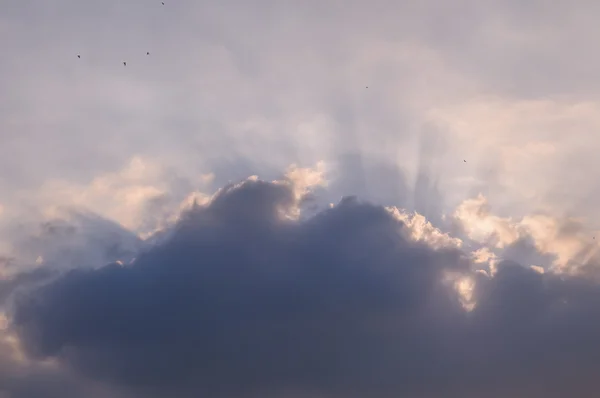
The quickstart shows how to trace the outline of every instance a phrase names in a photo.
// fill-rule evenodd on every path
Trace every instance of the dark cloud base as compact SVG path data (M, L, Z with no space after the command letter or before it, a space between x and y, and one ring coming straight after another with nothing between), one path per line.
M493 279L473 272L467 259L458 249L434 249L425 243L412 241L408 228L383 208L349 198L309 219L295 222L280 215L294 205L293 193L288 185L254 181L224 188L207 207L195 207L175 226L169 240L140 254L132 265L113 264L97 269L77 269L15 298L11 310L11 328L18 334L29 357L56 359L62 368L81 377L115 387L127 397L216 397L303 396L362 397L595 397L600 390L596 375L600 369L600 287L584 279L537 273L516 264L502 263ZM475 278L476 309L466 312L448 278L448 274ZM11 388L8 397L28 397Z

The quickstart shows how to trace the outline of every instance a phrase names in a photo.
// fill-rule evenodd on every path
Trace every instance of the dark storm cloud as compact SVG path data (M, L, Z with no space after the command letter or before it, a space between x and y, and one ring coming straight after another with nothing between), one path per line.
M169 241L142 253L131 266L110 265L102 268L75 270L29 294L19 295L12 310L12 323L29 355L38 358L56 358L62 365L87 377L132 390L132 396L254 396L273 396L289 390L305 397L317 392L332 396L496 397L515 396L542 397L589 396L598 385L593 373L600 370L599 353L595 340L600 330L600 288L585 280L539 274L515 264L502 263L494 279L471 273L462 253L455 249L433 249L425 243L410 240L408 228L382 208L347 197L336 206L302 222L286 220L280 214L295 203L288 185L253 181L223 189L208 206L193 209L175 226ZM478 304L474 311L465 313L447 275L469 276L477 281L474 294Z

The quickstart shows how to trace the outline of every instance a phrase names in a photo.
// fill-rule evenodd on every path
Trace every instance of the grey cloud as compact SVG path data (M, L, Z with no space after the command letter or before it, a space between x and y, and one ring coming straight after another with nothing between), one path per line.
M34 287L37 285L46 283L53 278L61 275L57 270L46 268L39 268L28 271L22 271L17 274L0 281L0 306L4 307L8 303L6 302L21 290Z
M281 222L277 208L290 206L293 198L287 187L260 182L246 182L242 187L225 189L208 208L195 210L177 227L169 242L139 256L134 265L127 267L112 265L93 271L78 270L43 288L33 296L21 296L15 310L15 325L32 353L42 356L57 356L83 373L118 382L153 389L187 385L194 391L209 391L213 393L271 392L281 388L320 389L351 392L353 386L346 378L369 372L365 359L382 354L394 338L404 334L417 338L419 329L395 332L402 328L389 316L412 317L433 304L461 313L440 288L437 275L445 268L465 271L460 254L451 250L434 252L425 245L408 242L401 223L391 218L384 209L347 199L334 208L300 224ZM376 387L378 376L372 375L358 381L366 391ZM390 375L383 378L384 385L393 382ZM373 365L384 371L384 364L378 361ZM78 291L86 296L74 298Z
M501 257L504 259L526 265L532 265L541 266L545 268L549 268L555 259L554 255L540 253L538 249L535 247L535 243L531 237L524 237L509 245L501 251Z
M75 268L100 266L113 261L129 261L144 245L140 238L120 225L99 215L87 212L67 211L64 218L59 217L43 221L33 215L30 220L16 221L8 225L2 233L4 239L10 238L14 259L12 264L5 265L4 271L10 274L30 270L38 258L44 261L36 266L57 271Z
M133 265L123 267L115 264L93 270L77 269L32 292L18 296L12 311L12 329L18 332L29 354L37 358L55 357L64 366L92 379L127 389L135 396L198 396L285 396L283 391L330 396L349 396L480 397L526 396L530 397L593 396L598 387L595 337L600 330L600 287L583 279L540 274L515 264L503 263L492 280L472 272L462 253L455 249L434 250L425 243L413 242L406 227L382 208L347 197L336 206L301 222L281 219L279 212L294 203L290 187L259 181L224 188L209 206L192 209L176 227L167 241L141 254ZM476 309L466 313L446 280L447 272L475 279Z
M74 374L64 369L36 364L25 364L12 357L13 349L3 341L0 344L0 398L36 398L40 397L57 398L74 398L78 397L103 398L109 397L120 398L128 398L132 395L124 395L123 392L109 386L103 386Z

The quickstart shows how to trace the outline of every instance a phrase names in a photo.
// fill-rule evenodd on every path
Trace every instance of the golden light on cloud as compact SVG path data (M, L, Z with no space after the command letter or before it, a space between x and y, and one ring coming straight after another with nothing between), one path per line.
M395 218L401 221L409 229L411 238L416 241L422 241L435 248L442 248L449 247L460 248L463 243L461 239L452 237L448 234L443 232L439 229L431 224L424 216L418 213L410 213L403 211L396 207L387 207L386 210Z
M474 298L474 293L476 285L475 279L471 276L448 271L444 275L444 282L453 288L457 295L462 307L465 311L469 312L475 309L477 303ZM487 275L484 271L482 274Z
M144 203L165 193L167 188L161 177L162 170L159 165L136 155L123 170L98 176L87 185L83 184L76 185L60 180L49 181L43 186L41 195L48 204L46 213L47 217L55 217L61 213L61 208L81 208L93 211L119 223L129 229L135 230L139 225Z
M473 294L475 287L475 282L472 278L468 277L464 277L455 282L455 288L459 295L460 300L463 307L466 311L471 311L476 307L476 303L473 299Z
M286 178L292 183L296 199L299 200L309 192L313 188L319 186L327 186L327 182L325 178L326 169L326 165L324 161L319 161L314 167L310 168L306 167L302 168L294 164L289 167L285 175Z
M43 214L48 219L65 219L72 210L90 211L118 223L125 228L137 233L142 237L146 237L167 224L177 219L178 215L186 206L187 202L195 200L200 204L205 203L207 195L198 191L188 193L182 203L180 198L170 202L171 178L166 167L158 161L135 155L122 170L99 175L87 183L72 183L65 180L49 180L42 187L39 198L43 204ZM199 188L206 187L214 181L215 177L214 173L198 174L191 183ZM160 215L153 214L156 223L161 224L148 227L148 211L153 202L160 202Z
M485 247L483 247L471 253L472 260L476 263L490 263L496 261L498 259L495 253L492 252L489 248Z
M469 238L477 242L490 244L495 247L502 248L515 242L520 236L518 229L513 225L512 220L499 217L492 214L487 199L480 193L476 198L468 199L462 202L457 208L454 213L454 218L460 221L464 228Z
M544 214L537 214L525 216L519 219L506 218L497 216L492 213L486 198L480 194L476 198L468 199L462 202L454 212L453 217L459 221L469 238L477 242L499 249L503 249L521 239L530 239L537 251L542 254L548 254L556 257L553 264L557 271L563 270L567 267L575 267L586 264L598 255L599 248L596 242L590 238L590 232L584 226L581 220L566 218L561 219ZM481 251L474 256L481 261L489 253Z
M532 265L529 268L541 274L544 274L545 272L544 268L540 266Z

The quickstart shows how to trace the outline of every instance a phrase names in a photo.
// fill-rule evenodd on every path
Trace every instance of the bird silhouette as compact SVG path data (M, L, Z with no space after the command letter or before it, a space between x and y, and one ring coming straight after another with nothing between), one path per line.
M78 54L77 57L80 58L82 57Z
M123 61L123 65L126 66L127 65L126 61Z
M466 163L466 160L464 160L462 161Z
M150 55L150 52L147 52L146 55Z

